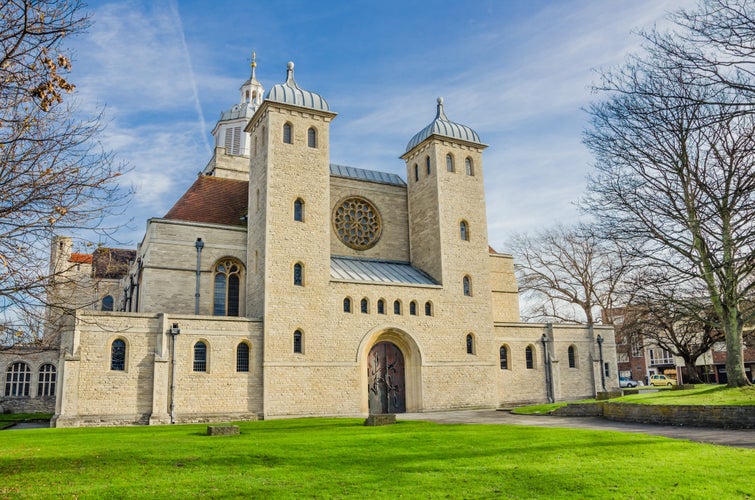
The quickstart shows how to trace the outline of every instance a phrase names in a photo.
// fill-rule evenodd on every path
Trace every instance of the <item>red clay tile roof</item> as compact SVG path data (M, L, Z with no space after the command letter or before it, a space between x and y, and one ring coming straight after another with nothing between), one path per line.
M489 253L494 254L498 253L493 248L493 247L489 245Z
M239 180L227 179L208 176L199 176L195 182L175 204L163 218L170 219L197 222L213 223L240 226L246 224L241 218L247 214L248 194L248 182Z
M71 253L69 261L75 263L79 263L92 264L92 254L75 253Z

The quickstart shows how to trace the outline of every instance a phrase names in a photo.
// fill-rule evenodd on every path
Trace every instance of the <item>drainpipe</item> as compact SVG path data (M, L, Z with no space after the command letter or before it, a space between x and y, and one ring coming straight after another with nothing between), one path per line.
M602 347L604 340L599 333L596 339L599 349L599 357L600 363L599 367L601 375L601 385L604 392L606 392L605 379L605 374L603 356L603 351Z
M543 346L544 359L545 371L546 387L546 391L548 403L554 403L552 381L551 362L547 346L548 338L547 334L543 333L541 337L542 346ZM551 326L549 323L548 325L549 329Z
M180 334L180 329L178 323L173 323L172 327L171 327L168 332L171 336L172 340L171 354L172 352L171 361L171 373L170 396L170 420L171 424L175 424L175 398L176 376L176 336Z
M201 238L197 238L195 245L197 252L196 279L195 304L195 315L199 315L200 293L200 283L201 261L201 254L204 243Z

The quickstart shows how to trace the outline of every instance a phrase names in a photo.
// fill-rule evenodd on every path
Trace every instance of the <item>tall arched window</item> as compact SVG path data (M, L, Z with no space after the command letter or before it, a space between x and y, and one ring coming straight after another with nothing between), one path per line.
M417 315L417 302L415 301L411 301L410 304L410 315L414 316Z
M360 307L361 313L366 314L369 312L369 303L367 298L363 298L360 303Z
M464 296L472 296L471 279L469 276L464 276L463 279L463 292Z
M430 157L428 156L426 156L426 171L427 175L430 175L431 173L431 166Z
M469 231L468 224L467 222L462 220L460 223L460 236L461 240L465 241L469 241Z
M414 178L415 182L418 181L419 181L419 168L417 164L414 164Z
M452 155L447 153L446 157L446 161L447 171L449 172L453 172L455 171L454 164L454 160Z
M569 368L576 368L576 355L575 348L573 345L568 347L568 364Z
M207 347L205 343L201 341L197 341L194 346L193 369L194 372L207 372Z
M292 144L292 125L289 123L285 123L283 126L283 142L287 144Z
M507 345L502 345L499 350L500 370L509 370L509 351Z
M472 334L468 334L466 337L466 350L467 354L474 354L474 338Z
M223 259L216 264L214 270L214 284L213 315L218 316L239 316L240 312L240 289L242 265L233 259Z
M534 369L534 350L532 346L527 346L525 350L526 366L527 369Z
M465 167L466 175L470 176L474 176L474 169L473 165L472 160L470 157L466 157L465 162Z
M303 286L303 265L300 263L296 263L293 268L293 284L296 286Z
M31 370L28 364L21 362L15 362L7 368L6 376L5 397L30 397L30 390Z
M114 305L114 300L112 296L108 295L104 297L103 298L101 302L101 311L113 311Z
M425 307L425 316L431 316L433 315L432 304L429 300L425 304L424 309Z
M316 130L312 127L308 129L308 147L312 148L316 148L317 146L317 134Z
M242 342L237 346L236 353L236 372L249 372L249 353L250 351L248 343Z
M297 198L294 203L294 220L299 222L303 222L304 212L304 202L301 198Z
M350 313L351 311L351 299L347 297L348 298L344 298L343 303L343 311L346 313Z
M379 299L377 303L377 313L380 314L385 314L385 302L383 299Z
M111 370L118 371L125 371L126 349L126 345L124 340L120 339L117 339L112 342L111 347Z
M293 335L293 352L299 354L303 353L303 335L300 330L296 330Z
M397 315L401 315L401 303L399 300L395 300L394 303L394 314Z
M37 396L40 397L51 396L55 396L56 376L56 369L54 365L48 363L42 365L39 371Z

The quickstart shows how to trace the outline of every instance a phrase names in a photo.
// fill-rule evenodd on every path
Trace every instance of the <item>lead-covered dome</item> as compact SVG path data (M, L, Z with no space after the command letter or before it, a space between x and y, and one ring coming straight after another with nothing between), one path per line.
M482 144L478 134L471 128L451 121L446 117L443 107L443 97L437 98L437 111L435 120L415 135L412 138L407 145L406 153L432 135L437 135L479 144Z
M302 89L295 83L293 72L294 66L294 62L289 62L287 66L287 78L285 83L272 86L265 99L275 102L299 106L322 111L329 111L329 107L327 101L319 94Z

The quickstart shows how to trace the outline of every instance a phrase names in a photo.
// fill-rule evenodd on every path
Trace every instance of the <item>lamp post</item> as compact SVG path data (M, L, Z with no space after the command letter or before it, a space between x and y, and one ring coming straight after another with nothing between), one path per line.
M201 262L201 253L204 246L204 243L201 238L197 238L195 245L197 252L196 279L195 304L195 315L199 315L200 293L200 284Z
M173 323L171 328L168 331L172 339L171 372L170 399L170 416L171 424L175 424L175 396L176 374L176 336L180 334L180 329L178 323Z
M604 340L599 333L596 339L599 349L599 359L600 365L599 367L601 375L601 385L604 392L606 391L605 380L605 374L603 356L603 351L602 347Z

